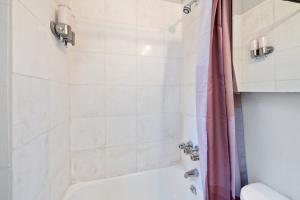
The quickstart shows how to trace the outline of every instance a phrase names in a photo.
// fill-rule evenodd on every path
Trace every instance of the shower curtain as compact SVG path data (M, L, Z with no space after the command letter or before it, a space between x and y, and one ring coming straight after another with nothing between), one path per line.
M210 38L209 55L207 65L199 64L197 67L197 90L196 94L197 98L197 120L198 130L201 161L201 171L205 200L232 200L237 198L240 188L239 163L238 165L235 131L234 92L233 87L232 57L231 52L231 0L211 0L211 17Z

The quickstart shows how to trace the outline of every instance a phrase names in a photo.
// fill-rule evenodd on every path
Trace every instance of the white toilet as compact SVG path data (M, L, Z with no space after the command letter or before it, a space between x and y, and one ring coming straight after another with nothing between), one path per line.
M241 195L241 200L290 200L267 186L261 183L255 183L246 186L242 188Z

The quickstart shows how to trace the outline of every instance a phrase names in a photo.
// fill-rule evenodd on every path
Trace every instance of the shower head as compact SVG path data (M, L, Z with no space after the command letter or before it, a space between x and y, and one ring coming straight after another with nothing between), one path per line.
M191 6L190 5L186 5L185 7L184 5L183 11L185 14L189 14L191 11Z
M189 14L192 10L192 6L193 4L197 4L199 0L193 0L187 4L183 7L183 11L185 14Z

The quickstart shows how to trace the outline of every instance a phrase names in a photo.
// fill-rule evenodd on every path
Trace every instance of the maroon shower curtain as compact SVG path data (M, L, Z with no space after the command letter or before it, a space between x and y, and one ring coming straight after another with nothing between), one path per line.
M206 189L206 200L230 200L235 199L235 177L236 153L234 111L234 100L232 68L231 43L231 0L212 0L211 42L210 45L210 54L208 71L207 106L207 119L206 123L207 127L207 166Z

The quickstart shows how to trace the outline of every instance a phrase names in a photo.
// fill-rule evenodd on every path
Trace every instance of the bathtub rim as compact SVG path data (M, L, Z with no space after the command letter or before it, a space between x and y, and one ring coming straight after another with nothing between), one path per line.
M102 183L106 181L122 179L128 177L139 176L143 174L154 172L158 172L158 171L170 169L175 170L179 170L183 172L184 172L184 166L180 165L173 165L175 166L164 167L160 168L141 171L129 174L122 175L113 177L109 177L101 179L97 179L95 180L78 182L70 185L64 194L62 200L68 200L70 196L71 195L75 193L78 190L84 187L88 187L90 185L94 185L98 183Z

